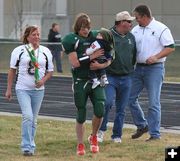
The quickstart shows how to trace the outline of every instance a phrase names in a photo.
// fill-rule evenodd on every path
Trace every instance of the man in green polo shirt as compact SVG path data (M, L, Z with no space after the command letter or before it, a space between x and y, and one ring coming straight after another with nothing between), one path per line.
M109 113L110 110L113 105L115 99L116 112L114 121L113 130L111 137L112 141L116 143L120 143L121 141L122 131L125 115L125 107L127 106L129 98L131 87L131 74L134 70L135 59L136 55L136 47L135 40L134 36L130 33L130 30L132 25L131 23L135 18L130 16L130 14L126 11L124 11L119 13L116 15L115 24L113 28L112 26L111 32L113 36L115 44L114 45L115 54L115 58L110 66L106 69L107 76L109 83L105 88L106 98L107 98L105 104L105 112L102 124L100 129L98 133L98 141L101 142L103 141L104 132L107 130L108 117Z

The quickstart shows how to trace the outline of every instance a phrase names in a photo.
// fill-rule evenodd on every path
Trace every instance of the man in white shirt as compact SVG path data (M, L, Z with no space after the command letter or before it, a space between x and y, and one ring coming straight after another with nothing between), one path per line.
M150 136L146 141L159 140L161 135L160 134L161 112L160 97L161 89L165 72L164 67L164 63L167 56L175 50L174 45L174 41L170 31L168 27L162 23L156 20L152 17L151 12L148 6L144 5L138 5L133 11L134 14L138 23L138 25L133 28L132 32L135 37L137 50L137 54L136 57L137 63L132 82L133 82L132 87L129 103L130 111L131 111L134 123L137 127L137 131L132 135L132 139L140 138L144 133L149 132ZM144 87L146 88L148 94L149 104L147 116L147 120L144 116L144 114L138 101L139 96Z

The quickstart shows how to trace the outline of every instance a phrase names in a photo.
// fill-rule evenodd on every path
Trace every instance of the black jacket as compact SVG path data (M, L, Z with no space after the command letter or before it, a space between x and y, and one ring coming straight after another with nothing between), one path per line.
M57 51L58 52L62 50L61 41L61 34L57 32L54 32L51 28L49 31L48 38L48 42L53 43L60 43L58 44L49 44L48 47L51 51Z

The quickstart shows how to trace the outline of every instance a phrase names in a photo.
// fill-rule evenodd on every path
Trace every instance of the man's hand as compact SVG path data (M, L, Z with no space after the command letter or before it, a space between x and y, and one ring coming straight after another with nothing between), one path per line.
M104 54L104 50L103 49L99 49L97 50L90 55L90 60L92 60L101 56Z
M157 59L156 55L149 57L146 61L147 64L153 64L157 62L158 61L158 57Z
M103 69L107 67L111 64L111 60L109 60L106 62L101 64L97 62L99 61L93 60L90 65L90 69L92 70Z
M91 70L96 70L100 68L98 67L102 64L100 64L96 61L95 60L91 62L90 67Z

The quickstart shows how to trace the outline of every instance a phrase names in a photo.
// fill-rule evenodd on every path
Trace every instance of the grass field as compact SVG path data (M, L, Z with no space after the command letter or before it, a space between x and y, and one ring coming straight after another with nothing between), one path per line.
M170 146L176 146L180 145L180 137L179 135L163 133L161 141L151 142L147 142L143 141L149 136L146 135L139 139L135 140L130 139L133 129L124 129L123 137L121 144L112 143L110 139L111 131L111 126L105 136L105 142L100 144L100 153L96 154L92 154L89 149L89 146L86 138L87 138L90 133L91 125L87 123L86 126L85 138L86 152L86 156L77 156L75 152L76 152L76 137L74 127L74 122L56 121L39 119L39 121L36 139L37 149L35 156L29 157L25 157L21 155L20 148L20 142L21 138L20 135L20 131L21 117L0 116L0 160L5 161L163 161L165 157L165 147Z

